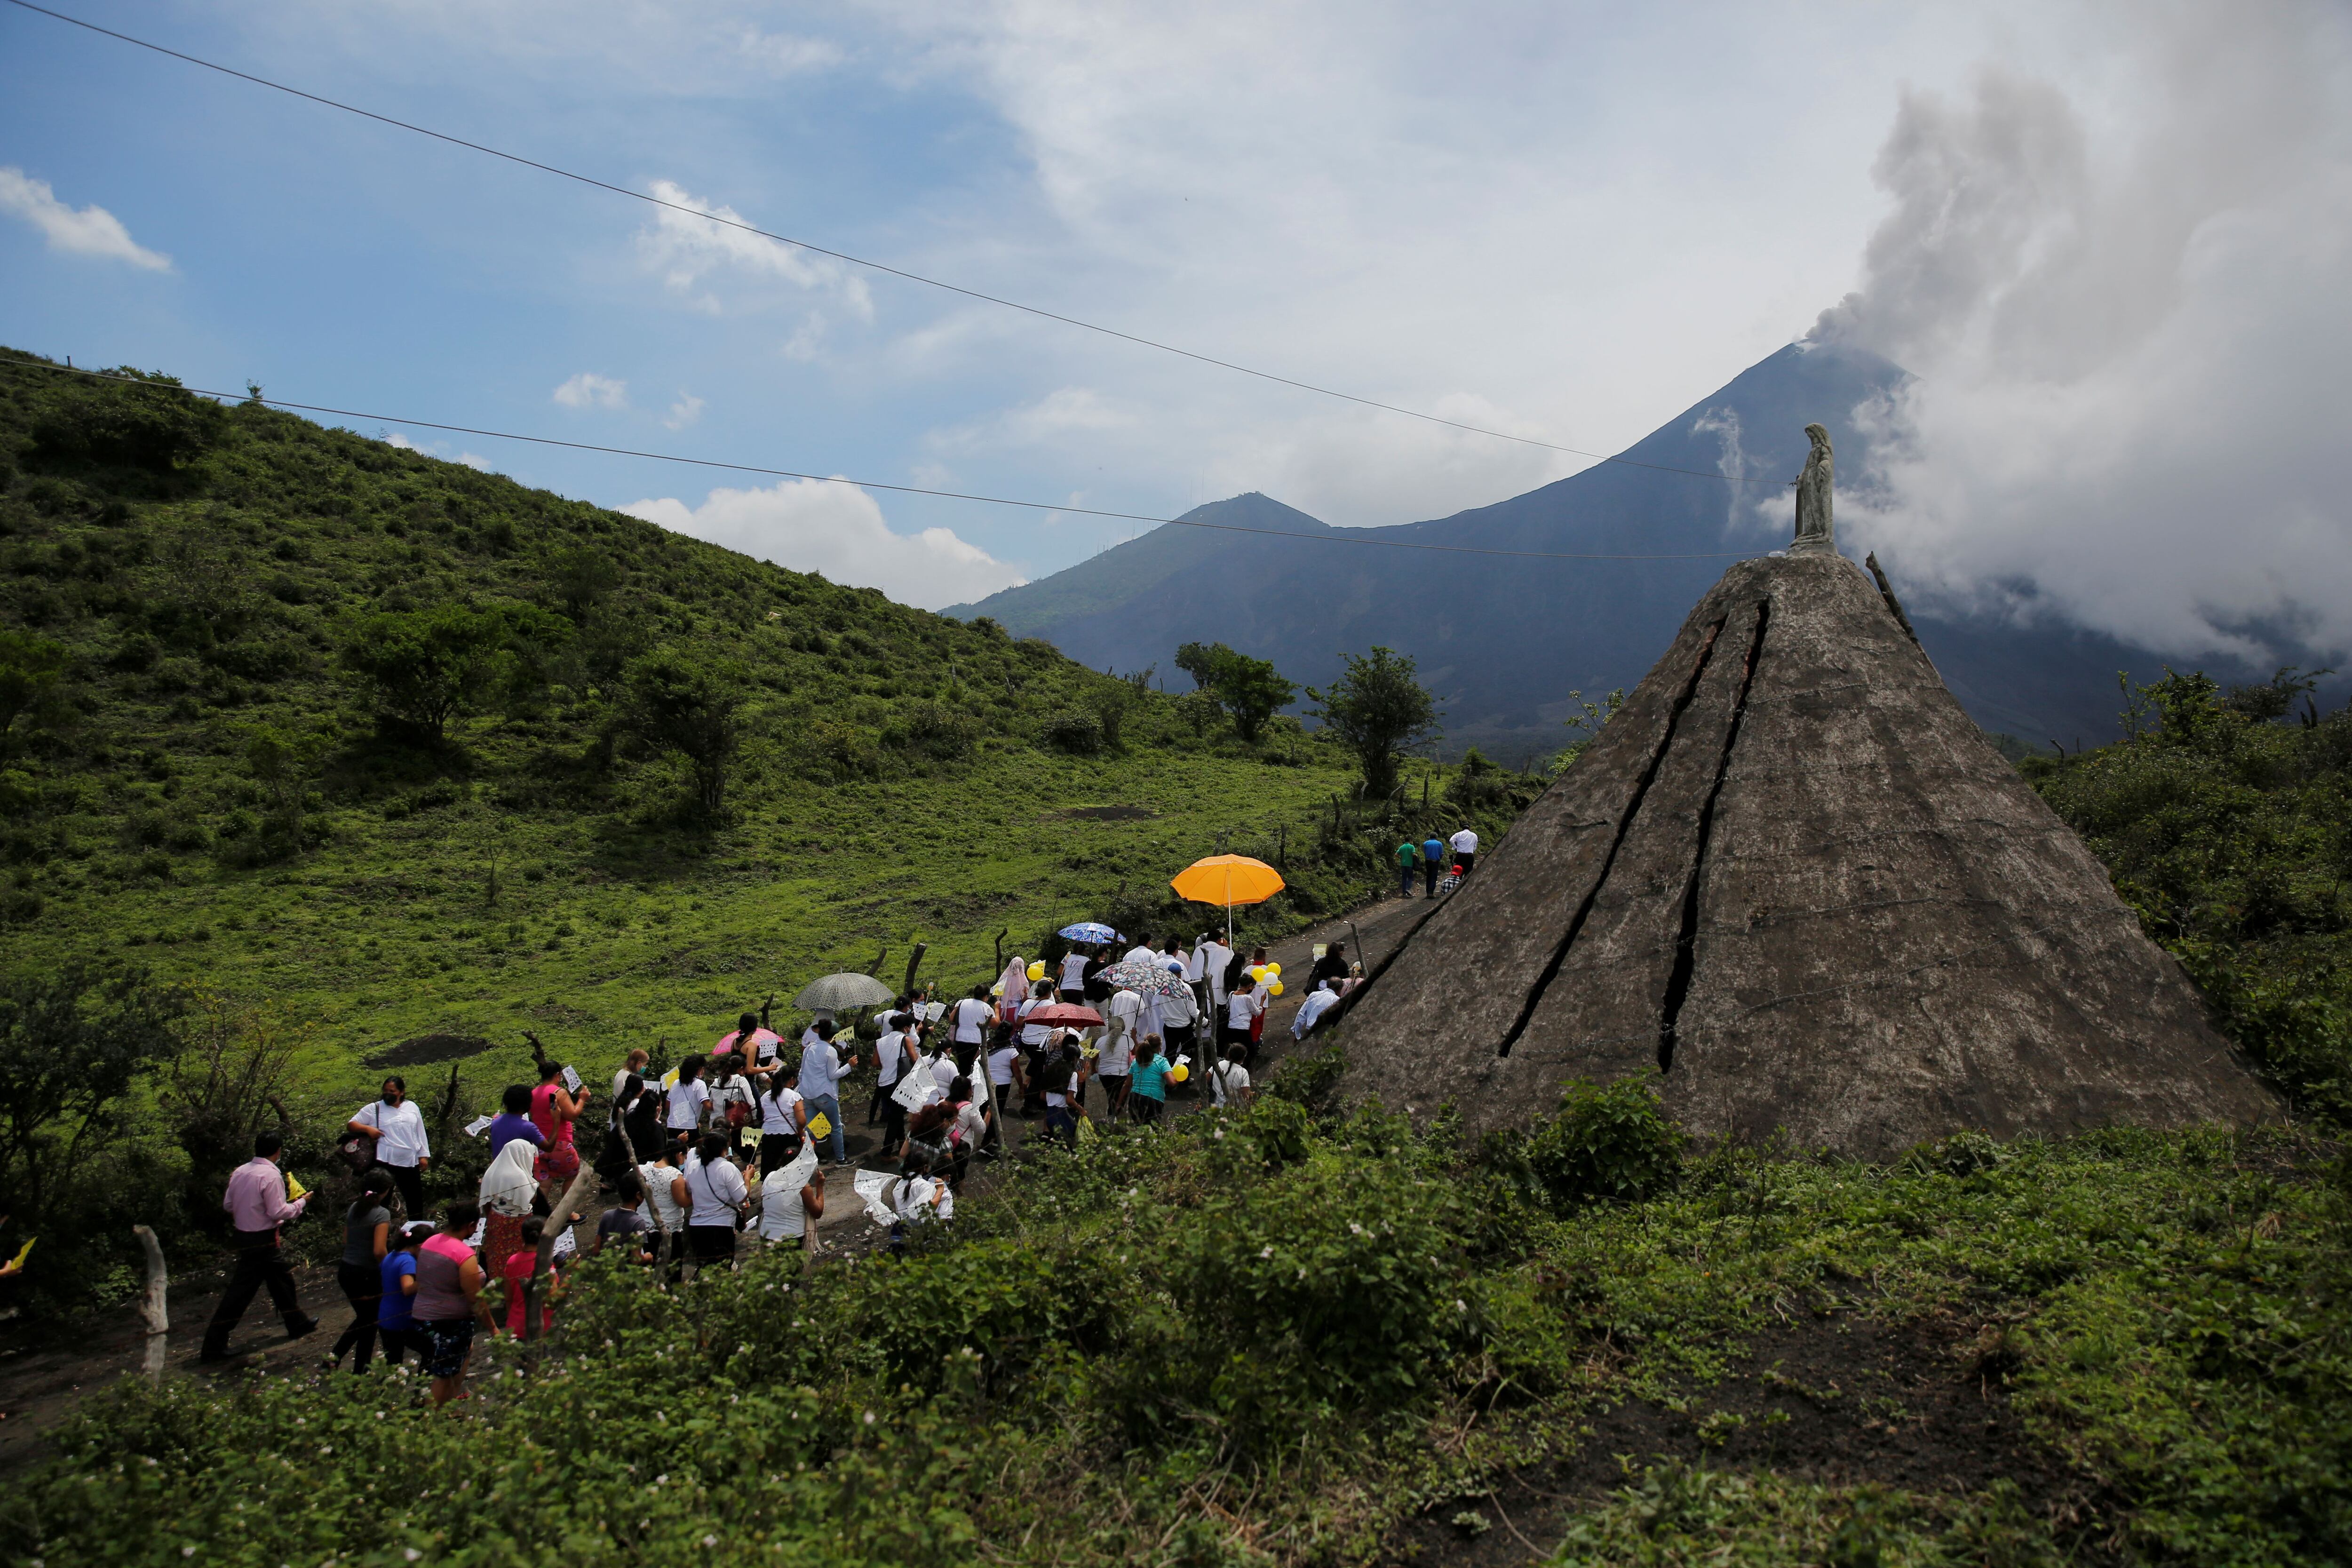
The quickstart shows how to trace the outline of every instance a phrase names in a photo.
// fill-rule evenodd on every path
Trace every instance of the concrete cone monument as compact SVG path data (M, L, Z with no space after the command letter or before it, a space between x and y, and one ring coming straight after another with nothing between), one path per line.
M1556 1106L1562 1083L1654 1072L1670 1114L1695 1133L1759 1139L1782 1130L1799 1143L1870 1159L1964 1129L2057 1136L2117 1121L2163 1127L2279 1119L2282 1106L2209 1021L2202 998L2172 959L2147 940L2093 854L1985 741L1902 623L1893 597L1834 549L1827 432L1813 425L1790 552L1734 565L1691 614L1672 646L1597 739L1355 998L1343 1026L1349 1093L1426 1116L1451 1100L1470 1132L1526 1123Z

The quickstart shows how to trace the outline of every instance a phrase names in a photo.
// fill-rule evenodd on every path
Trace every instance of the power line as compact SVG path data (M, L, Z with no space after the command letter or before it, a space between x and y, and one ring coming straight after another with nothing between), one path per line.
M221 391L31 360L0 359L5 364L138 386L160 386L228 402L256 402L270 407L648 460L1043 511L1334 543L1348 543L1440 552L1555 560L1596 561L1656 561L1746 559L1759 552L1735 552L1681 554L1588 553L1517 551L1385 540L1353 534L1312 534L945 490L594 444Z
M383 124L614 194L881 273L1278 384L1470 433L1613 464L1738 484L1748 482L1744 477L1646 462L1510 434L1386 403L1262 370L917 273L773 232L742 222L304 90L83 20L25 0L6 0L20 8L186 63Z

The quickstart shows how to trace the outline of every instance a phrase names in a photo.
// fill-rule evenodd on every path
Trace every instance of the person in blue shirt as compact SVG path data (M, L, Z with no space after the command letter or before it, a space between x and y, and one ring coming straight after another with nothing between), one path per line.
M1426 896L1433 897L1440 879L1444 873L1448 846L1440 838L1433 836L1422 843L1421 848Z
M383 1356L388 1365L400 1365L413 1331L413 1302L415 1287L416 1249L434 1228L430 1222L415 1221L394 1238L379 1267L383 1298L378 1309L377 1326Z
M1159 1123L1164 1110L1172 1066L1161 1053L1158 1037L1146 1036L1139 1045L1137 1059L1131 1070L1128 1100L1134 1118L1147 1126Z
M527 1085L510 1085L502 1093L502 1114L493 1119L488 1130L491 1160L495 1160L507 1142L520 1138L539 1148L545 1148L544 1138L530 1118L531 1090Z

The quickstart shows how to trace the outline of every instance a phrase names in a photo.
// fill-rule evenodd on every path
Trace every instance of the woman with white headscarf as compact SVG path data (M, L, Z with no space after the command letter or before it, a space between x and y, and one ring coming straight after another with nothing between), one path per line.
M522 1247L522 1221L530 1214L532 1201L539 1189L532 1169L537 1150L525 1140L516 1139L506 1143L483 1174L478 1197L483 1216L484 1238L481 1250L486 1274L495 1279L507 1260Z
M1029 984L1027 979L1025 960L1020 955L1014 954L1000 977L998 997L1000 1022L1013 1022L1019 1005L1027 999Z

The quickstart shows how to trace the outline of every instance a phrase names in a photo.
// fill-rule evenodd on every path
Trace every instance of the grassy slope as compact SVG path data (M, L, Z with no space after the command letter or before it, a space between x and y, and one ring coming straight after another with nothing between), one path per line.
M2326 1563L2352 1552L2340 1478L2352 1459L2352 1283L2342 1167L2331 1147L2294 1139L2119 1134L1999 1150L1965 1138L1886 1170L1723 1153L1644 1200L1577 1207L1505 1149L1472 1152L1375 1116L1337 1119L1306 1073L1251 1116L1037 1164L910 1264L828 1268L805 1280L766 1261L693 1291L651 1299L629 1281L591 1279L565 1308L570 1346L604 1345L516 1382L514 1348L484 1352L482 1394L457 1421L424 1411L411 1381L134 1387L97 1409L58 1468L0 1501L5 1549L53 1561L289 1563L365 1543L404 1561L708 1562L714 1549L774 1562L1314 1562L1370 1559L1415 1510L1493 1529L1486 1480L1546 1455L1570 1455L1567 1562ZM1156 877L1210 837L1310 809L1337 775L1196 750L1171 727L1108 764L1061 758L1022 739L1042 708L1082 700L1087 674L1041 660L1020 711L980 697L1018 647L348 437L239 410L236 438L297 451L215 451L202 494L164 498L27 467L9 488L10 625L33 619L77 649L81 721L18 758L10 854L41 915L9 939L35 964L165 929L184 940L135 950L184 973L293 994L366 1037L535 1014L593 1028L709 1026L787 952L860 963L920 928L970 973L999 925L1022 930ZM630 615L694 637L750 600L754 656L779 676L733 826L700 835L672 820L665 770L625 759L583 795L570 763L601 720L584 693L469 729L463 765L385 752L315 660L364 598L431 590L540 596L558 538L590 539L627 561ZM2158 935L2222 982L2234 1028L2323 1112L2339 1079L2341 728L2249 725L2202 692L2173 690L2163 728L2126 747L2036 769L2037 783L2100 849ZM299 641L313 663L266 682L186 648L128 674L108 664L177 587L144 565L93 574L64 553L191 521L233 541L255 578L310 571L227 645ZM168 847L183 821L215 831L245 789L235 737L258 721L336 737L320 791L331 837L293 868L236 868L235 846ZM950 682L1002 736L964 764L923 763L882 746L898 706ZM905 782L847 782L793 706L823 690ZM355 509L315 517L260 492L264 474L354 473ZM1805 1444L1843 1466L1877 1446L1920 1460L1899 1479L1808 1479ZM1885 1345L1906 1346L1958 1419L1875 1377ZM1051 817L1065 805L1136 801L1164 812L1143 826ZM502 826L509 846L498 910L484 910L482 865ZM1360 842L1333 851L1332 885L1367 878ZM313 555L255 555L290 535ZM511 547L475 542L511 516ZM855 628L889 655L850 655Z
M1271 857L1286 827L1300 895L1244 919L1263 931L1353 898L1377 875L1368 839L1312 865L1321 808L1352 776L1335 752L1286 729L1259 754L1182 731L1167 699L1152 696L1127 721L1124 750L1086 758L1042 747L1034 737L1047 715L1087 705L1112 683L1032 644L761 563L630 519L249 405L228 411L203 451L171 472L57 457L36 445L43 417L93 419L122 391L0 371L0 455L16 471L0 503L0 625L31 628L71 652L68 721L18 734L7 772L10 962L35 967L105 955L290 1006L353 1054L435 1029L514 1040L518 1026L565 1033L600 1060L625 1039L714 1036L742 1005L833 968L865 968L886 945L895 980L915 940L931 943L924 972L961 986L986 974L1000 929L1019 950L1053 925L1094 916L1137 923L1166 918L1165 878L1220 845ZM557 605L578 623L579 644L547 692L461 722L439 754L375 738L361 694L334 672L333 654L362 614L450 601ZM694 642L742 659L759 684L727 821L711 826L680 819L675 764L597 752L611 715L595 663L611 648ZM264 794L244 760L248 737L266 729L322 745L310 816L324 841L285 864L248 865L252 812ZM980 737L970 755L940 761L893 741L909 711L934 700L971 719ZM563 597L582 552L613 563L614 584L585 608ZM1147 822L1070 818L1071 807L1142 805Z

